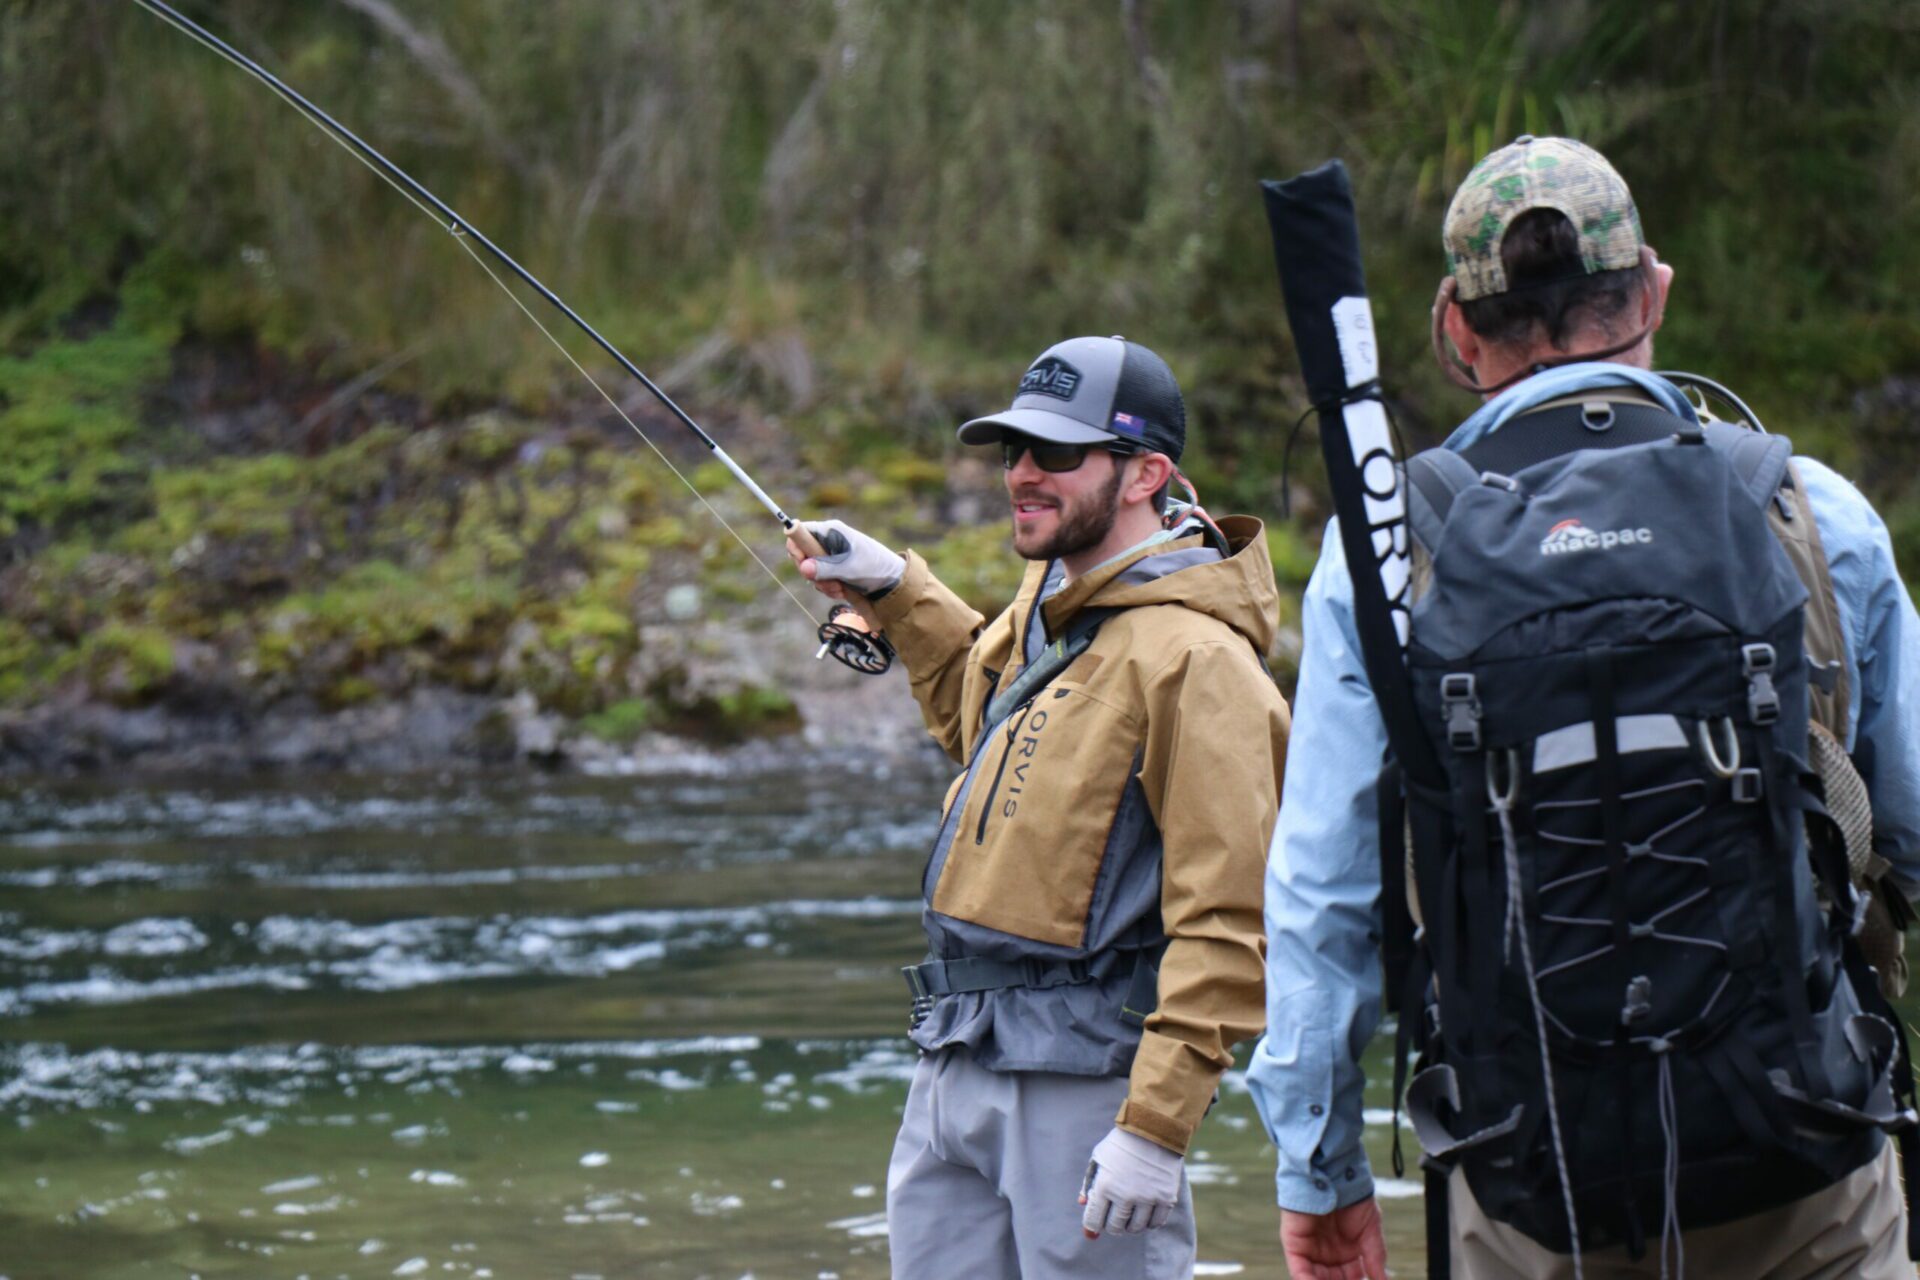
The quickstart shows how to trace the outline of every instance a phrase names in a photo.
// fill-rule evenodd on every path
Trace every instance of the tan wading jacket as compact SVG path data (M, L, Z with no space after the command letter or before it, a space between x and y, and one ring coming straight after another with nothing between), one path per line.
M1275 633L1277 593L1262 525L1249 517L1222 520L1234 552L1224 559L1196 534L1128 554L1045 597L1059 565L1033 564L1012 606L988 625L910 553L903 581L877 603L880 621L905 662L929 731L953 759L968 766L947 792L943 822L923 876L924 924L934 959L1085 961L1091 981L944 994L913 1036L924 1051L962 1044L987 1069L1132 1076L1118 1126L1184 1153L1237 1043L1257 1036L1264 1023L1263 875L1281 784L1290 711L1261 662ZM988 701L1085 607L1125 609L1107 618L1086 652L982 741L982 721ZM1141 956L1158 959L1157 1006L1143 1023L1121 1016Z

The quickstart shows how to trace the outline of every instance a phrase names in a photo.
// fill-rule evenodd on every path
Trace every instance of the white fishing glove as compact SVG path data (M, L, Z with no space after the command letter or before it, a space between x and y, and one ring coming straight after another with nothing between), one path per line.
M1148 1140L1115 1128L1094 1147L1081 1194L1084 1230L1094 1236L1106 1231L1137 1233L1165 1226L1178 1202L1182 1185L1183 1157Z
M838 581L868 596L883 593L898 584L905 572L905 559L876 540L838 520L804 522L805 526L822 545L827 555L815 558L816 570L815 581Z

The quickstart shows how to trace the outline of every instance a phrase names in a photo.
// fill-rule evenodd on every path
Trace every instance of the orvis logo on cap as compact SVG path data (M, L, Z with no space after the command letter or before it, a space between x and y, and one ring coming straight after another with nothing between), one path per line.
M1082 379L1081 373L1071 365L1056 357L1048 356L1031 366L1020 383L1019 394L1041 394L1065 400L1072 399Z

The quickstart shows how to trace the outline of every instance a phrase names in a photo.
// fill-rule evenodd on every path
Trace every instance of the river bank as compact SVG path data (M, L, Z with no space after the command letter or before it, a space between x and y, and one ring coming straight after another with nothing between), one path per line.
M681 732L606 728L606 717L571 718L547 709L527 690L498 697L444 688L417 687L400 698L331 710L303 697L258 707L241 698L188 698L142 706L120 706L73 688L58 700L0 711L0 777L115 775L256 775L310 773L420 774L503 768L552 770L614 776L673 772L760 773L791 765L798 754L825 753L877 763L906 763L939 755L925 734L901 669L877 678L856 676L836 664L793 661L790 655L762 660L752 671L723 666L704 676L722 689L781 689L778 703L765 693L757 714L720 713ZM767 642L799 652L809 644L803 628L793 625Z
M0 494L31 503L0 522L0 773L272 771L278 769L414 770L513 764L621 769L768 740L897 755L918 732L903 678L876 683L812 658L825 605L787 566L777 528L723 470L636 401L624 407L665 452L658 458L608 406L578 397L538 413L499 403L453 409L322 378L253 347L162 340L121 315L0 365L0 428L19 445L0 464ZM828 414L798 422L758 408L733 377L762 356L732 341L706 344L695 410L795 511L841 515L887 539L921 550L955 588L985 611L1008 599L1020 571L997 520L998 472L931 429L927 440L873 442L866 425Z

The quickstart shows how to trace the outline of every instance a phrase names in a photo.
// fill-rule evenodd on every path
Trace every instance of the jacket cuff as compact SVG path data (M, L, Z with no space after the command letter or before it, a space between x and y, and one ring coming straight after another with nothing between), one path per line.
M882 627L892 626L905 618L917 601L926 594L929 586L935 580L927 563L918 553L909 549L903 553L906 565L899 580L879 596L870 598L873 611Z
M1178 1155L1185 1155L1193 1135L1193 1126L1178 1119L1153 1110L1129 1098L1122 1106L1115 1120L1115 1127L1150 1141Z

